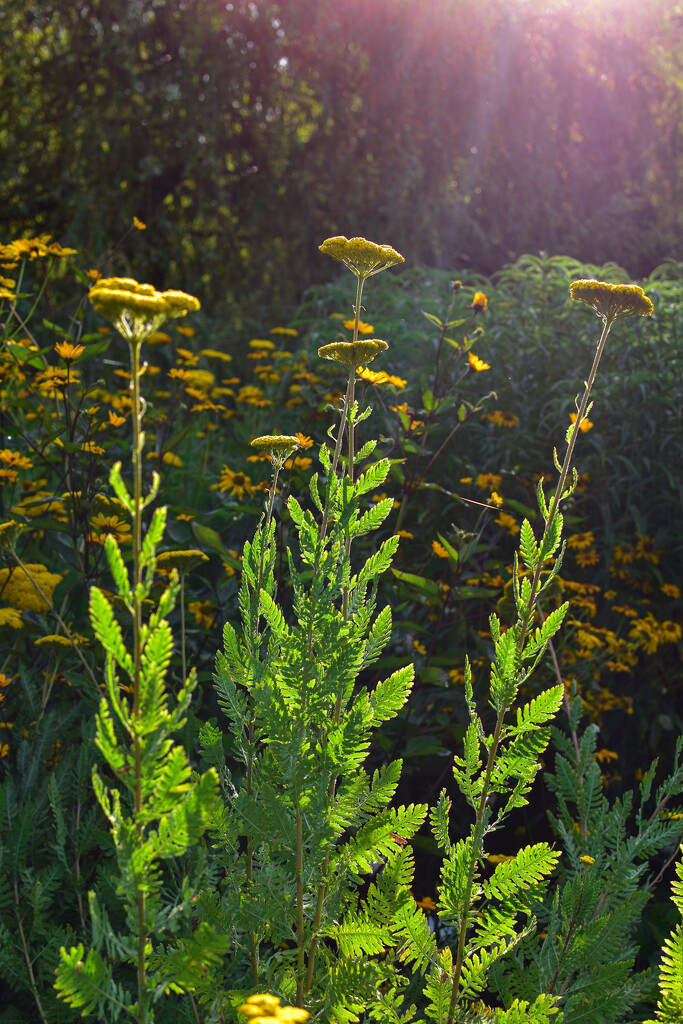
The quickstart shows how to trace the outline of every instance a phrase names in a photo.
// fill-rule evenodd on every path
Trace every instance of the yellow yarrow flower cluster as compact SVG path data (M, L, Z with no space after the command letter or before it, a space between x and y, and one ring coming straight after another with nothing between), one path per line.
M390 246L374 243L362 237L356 237L348 239L344 236L336 236L326 239L319 247L320 251L344 263L359 279L363 280L391 266L405 262L405 258Z
M653 313L654 307L651 301L644 293L643 289L636 285L615 285L592 279L583 279L571 283L570 290L572 299L583 302L590 306L606 321L612 322L617 319L637 315L648 316Z
M277 1021L281 1024L295 1024L307 1021L310 1015L306 1010L295 1007L287 1007L281 1006L279 997L263 994L250 996L245 1003L238 1007L238 1012L248 1018L251 1024L272 1024L273 1021Z
M181 291L172 290L159 292L150 284L141 284L130 278L102 278L90 289L89 298L97 312L109 320L124 338L130 342L139 343L157 330L167 320L185 316L189 312L197 311L201 305L196 298Z
M30 610L42 614L49 610L55 588L62 579L62 575L51 572L41 564L27 564L24 566L0 569L0 594L3 600L7 602L15 609L22 611Z
M190 549L186 550L164 552L158 555L156 559L157 570L168 571L175 569L181 574L186 574L195 568L209 560L207 555L202 551L195 549Z
M251 447L258 449L266 453L274 465L280 463L301 446L298 436L293 435L263 435L253 439L250 443Z
M384 341L377 339L365 339L352 342L335 342L321 347L318 351L319 357L338 361L351 369L355 369L360 365L371 362L379 353L388 350L388 344Z

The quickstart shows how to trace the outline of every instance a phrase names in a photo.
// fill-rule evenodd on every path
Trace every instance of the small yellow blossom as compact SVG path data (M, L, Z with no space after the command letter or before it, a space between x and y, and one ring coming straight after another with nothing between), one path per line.
M513 536L520 532L520 527L515 520L514 517L504 512L501 512L495 522L499 525L503 527Z
M444 559L449 557L449 554L445 547L437 541L433 539L432 544L432 549L434 554L438 557Z
M128 542L132 541L131 527L129 523L116 515L109 515L102 513L98 513L93 518L90 525L91 529L92 540L96 543L104 544L107 535L112 534L119 543L124 542Z
M600 560L600 557L597 551L593 548L589 548L588 550L580 551L576 556L577 563L584 568L598 564Z
M407 385L407 381L397 376L390 375L382 371L376 372L370 371L362 367L358 367L356 373L359 378L375 385L383 384L387 383L395 387L400 390L404 389Z
M307 449L313 446L314 442L310 437L304 435L300 432L296 432L296 436L298 440L299 444L302 449Z
M195 601L188 604L188 609L193 615L197 625L204 625L210 628L216 620L216 613L213 607L209 601Z
M23 259L33 260L39 258L57 257L62 258L76 254L78 250L62 247L59 243L50 241L52 235L47 234L31 239L19 239L0 246L0 254L3 263L11 261L17 261Z
M427 654L427 650L425 646L418 641L416 639L413 643L413 647L417 652L423 656Z
M402 538L407 539L414 539L414 534L406 530L403 529L396 531L396 535Z
M248 343L249 347L258 351L267 351L274 350L276 346L270 339L251 339Z
M359 319L358 326L358 333L364 335L373 333L375 329L374 326ZM343 320L343 327L350 331L353 331L355 327L355 319Z
M487 306L488 300L485 294L479 291L476 291L472 303L472 307L476 312L480 312L484 310Z
M468 361L471 368L478 372L484 371L490 369L490 364L488 364L475 355L471 350L468 354Z
M586 532L575 534L571 536L567 539L567 546L574 549L582 550L591 546L594 542L594 534L591 530Z
M489 497L489 503L497 507L502 507L503 503L503 498L494 490Z
M519 425L519 417L510 412L499 410L494 410L493 412L482 415L482 419L491 421L496 426L511 429Z
M580 431L585 433L589 431L595 425L588 418L584 416L581 422L579 427ZM577 417L577 413L570 413L571 424L575 424Z
M485 856L490 863L495 864L505 863L516 859L514 855L494 854L490 854Z
M266 994L262 995L251 995L246 1002L238 1007L238 1012L248 1018L251 1024L266 1024L273 1021L283 1024L301 1024L309 1019L310 1015L306 1010L290 1006L284 1007L280 1005L280 998Z
M437 905L434 900L430 897L426 897L415 901L416 906L431 912L437 910Z
M292 337L298 337L299 333L296 329L283 327L275 327L270 330L270 334L277 334L284 335Z
M85 350L85 346L79 344L75 345L65 341L56 343L55 350L60 357L66 362L70 362L78 358Z
M502 478L499 474L488 473L486 474L479 474L475 479L476 486L483 490L490 490L488 489L498 490L501 486L502 482Z
M105 454L105 449L91 441L86 441L81 444L81 450L88 453L93 454L100 455Z
M191 327L187 326L175 326L178 333L186 337L193 337L195 334L195 329Z
M234 472L226 465L224 464L220 479L217 484L212 485L211 489L218 490L222 493L228 492L239 500L241 500L246 492L250 497L254 494L255 488L249 476L241 472Z
M126 417L118 415L118 414L111 410L109 410L108 413L109 422L110 426L114 427L118 427L125 423Z
M17 469L30 469L33 465L32 461L26 456L7 448L0 450L0 462Z
M135 216L133 218L133 227L137 230L143 231L146 230L146 224L144 223Z
M200 355L206 358L211 358L226 362L232 360L232 356L225 352L210 348L200 349Z
M589 866L595 863L595 859L588 855L583 855L579 858L581 863Z
M667 596L675 599L679 598L681 594L681 590L677 585L671 584L662 584L660 588L661 592Z
M304 471L310 468L312 464L312 459L307 457L296 457L292 459L287 459L284 465L287 470L297 469L301 471Z

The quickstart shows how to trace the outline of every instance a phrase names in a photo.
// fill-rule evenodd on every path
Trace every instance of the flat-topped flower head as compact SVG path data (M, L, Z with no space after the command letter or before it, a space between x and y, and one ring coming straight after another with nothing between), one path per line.
M319 247L320 251L342 262L359 278L363 280L391 266L405 262L405 258L390 246L377 244L361 237L356 237L348 239L344 236L336 236L326 239Z
M301 447L301 445L298 437L294 435L285 435L275 434L273 435L262 435L253 439L250 443L251 447L255 448L266 453L274 464L281 463L295 451Z
M195 568L209 560L207 555L202 551L195 549L184 550L165 552L159 554L156 559L157 569L167 571L175 569L182 575L190 572Z
M333 359L342 363L348 367L355 370L359 366L363 366L371 361L380 353L388 349L388 345L385 341L377 339L364 339L353 342L334 342L321 347L318 351L320 358Z
M141 284L130 278L102 278L90 289L89 297L96 311L109 320L126 340L138 343L145 339L168 320L184 316L199 309L201 305L197 299L181 291L173 290L158 292L151 284Z
M643 289L636 285L616 285L592 279L583 279L571 283L570 290L572 299L584 302L595 310L604 320L609 321L636 315L649 316L655 311L652 302L644 293Z

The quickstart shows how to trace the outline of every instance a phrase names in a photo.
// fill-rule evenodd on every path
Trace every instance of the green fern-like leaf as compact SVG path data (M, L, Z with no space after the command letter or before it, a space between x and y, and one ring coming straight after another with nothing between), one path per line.
M80 944L68 951L64 948L60 949L61 962L57 968L55 986L61 997L72 1007L81 1011L83 1016L93 1012L111 996L112 973L111 968L96 951L91 949L84 958L84 946Z

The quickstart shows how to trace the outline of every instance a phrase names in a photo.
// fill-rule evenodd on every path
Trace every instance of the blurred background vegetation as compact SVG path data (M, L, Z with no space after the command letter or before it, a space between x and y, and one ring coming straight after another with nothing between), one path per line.
M335 272L316 252L320 239L338 232L389 241L414 264L492 273L524 252L562 252L586 263L616 262L638 278L680 249L683 227L681 211L683 62L680 45L683 6L670 0L579 2L557 0L257 0L5 0L0 15L5 54L0 75L0 238L47 232L66 245L73 244L104 273L126 271L132 258L138 277L190 288L209 311L235 321L253 302L290 308L306 286ZM136 215L149 230L113 249Z

